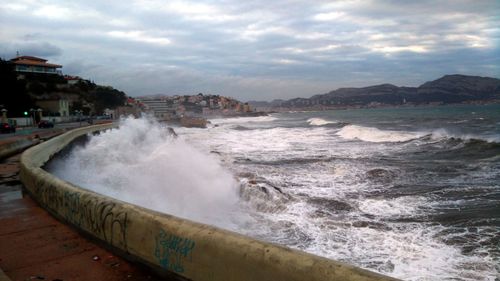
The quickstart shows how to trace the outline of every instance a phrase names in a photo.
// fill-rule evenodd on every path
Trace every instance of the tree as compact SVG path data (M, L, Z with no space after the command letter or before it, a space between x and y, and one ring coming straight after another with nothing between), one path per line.
M101 114L105 108L113 109L124 104L127 98L124 92L122 92L111 87L97 86L95 90L90 95L95 107L96 113Z
M24 80L18 80L17 75L14 69L14 65L7 61L0 59L0 91L2 94L0 98L0 105L3 105L3 108L8 109L8 116L22 116L24 111L34 107L34 102L26 90L26 85Z

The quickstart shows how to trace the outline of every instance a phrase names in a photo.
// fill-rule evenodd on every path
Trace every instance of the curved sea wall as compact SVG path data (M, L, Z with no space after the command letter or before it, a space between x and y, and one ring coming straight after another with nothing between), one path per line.
M370 280L396 280L345 264L284 247L260 241L232 232L149 210L89 191L55 177L41 168L48 160L78 137L90 133L112 128L111 124L76 129L26 150L22 155L20 177L27 190L38 203L55 216L91 236L100 240L117 251L180 280Z

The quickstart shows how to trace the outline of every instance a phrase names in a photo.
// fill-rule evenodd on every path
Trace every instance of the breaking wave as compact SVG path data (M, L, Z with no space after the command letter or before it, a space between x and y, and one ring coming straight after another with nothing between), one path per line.
M430 137L435 140L446 140L444 139L452 140L456 140L466 142L472 141L473 142L477 141L491 143L500 143L500 136L496 135L488 136L490 137L484 136L478 136L470 134L457 134L451 133L444 129L437 129L439 130L434 130L428 134Z
M91 138L86 146L76 148L66 157L52 163L50 169L56 176L95 192L158 211L201 222L226 227L230 224L230 213L237 211L239 186L232 174L220 165L220 160L206 152L195 148L181 139L169 135L168 129L153 121L144 118L138 119L128 118L121 121L119 128L106 131Z
M322 126L330 124L335 124L339 122L334 121L330 121L320 118L311 118L306 121L312 126Z
M352 140L358 139L359 140L369 142L404 142L419 138L426 134L400 131L386 130L382 130L375 128L371 127L367 127L356 125L347 125L337 132L337 135L345 139Z
M498 143L500 142L500 137L496 136L486 137L482 136L454 134L449 132L444 129L438 129L430 132L420 131L414 132L390 130L384 130L372 127L368 127L357 125L346 125L335 134L347 140L359 140L367 142L405 142L417 139L428 139L434 141L453 140L461 142L473 142Z
M99 193L109 185L113 188L107 191L111 196L163 212L219 226L263 240L288 246L407 280L496 280L499 270L498 261L499 213L497 208L500 143L496 123L485 129L468 124L448 125L440 119L421 121L420 114L405 123L405 114L378 119L366 116L366 111L349 119L341 116L347 112L316 115L308 112L257 117L214 119L208 129L176 128L178 139L171 138L160 125L144 120L125 120L120 128L92 138L90 145L74 152L59 168L61 177L75 177L84 170L85 174L78 184L96 188Z
M251 123L270 122L274 121L278 118L271 116L260 116L256 117L242 117L226 118L222 118L210 119L210 122L215 125L228 124L244 124Z

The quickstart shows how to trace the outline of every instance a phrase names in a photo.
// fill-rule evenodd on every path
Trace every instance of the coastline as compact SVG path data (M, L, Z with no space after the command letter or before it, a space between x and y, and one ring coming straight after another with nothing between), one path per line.
M274 113L295 112L315 112L337 110L369 109L382 109L405 108L423 108L436 107L457 106L464 105L462 106L473 105L495 105L500 104L500 100L493 100L491 101L475 101L459 103L435 103L409 104L393 105L387 104L359 106L322 106L300 107L275 107L267 109L259 109L264 113L270 114Z

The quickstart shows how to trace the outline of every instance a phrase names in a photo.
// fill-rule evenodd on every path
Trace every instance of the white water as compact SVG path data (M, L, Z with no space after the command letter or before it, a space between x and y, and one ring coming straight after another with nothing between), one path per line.
M275 186L288 186L287 193L292 195L292 200L275 192L265 182L256 185L268 189L271 195L263 196L255 192L251 185L244 190L243 194L251 193L248 204L259 211L259 227L244 227L236 230L249 235L284 244L323 256L348 262L406 280L494 280L496 274L495 263L490 256L481 257L464 255L459 248L445 244L436 237L445 227L423 223L389 223L385 220L424 216L435 203L428 198L412 196L393 198L372 198L356 197L360 193L385 188L383 184L366 181L366 172L373 168L362 162L338 161L304 164L295 167L236 165L227 164L236 174L252 172L256 177L262 176ZM455 136L443 130L415 132L388 130L352 125L337 129L322 127L326 123L312 118L307 120L311 128L287 128L270 126L271 120L252 120L254 130L232 130L233 125L240 123L230 119L218 120L218 127L207 130L178 129L194 145L218 151L228 164L237 159L249 159L253 161L278 161L282 159L290 159L314 157L360 159L388 155L403 149L417 149L425 140L414 143L410 141L429 136L426 142L433 143L440 139L447 139ZM354 210L348 212L330 212L324 216L325 207L308 204L303 194L307 197L348 202ZM341 140L362 140L363 142L346 143ZM399 147L393 143L410 142Z
M334 121L330 121L320 118L311 118L307 120L308 123L313 126L321 126L329 124L334 124L339 123Z
M471 134L461 134L451 133L444 129L436 129L438 130L433 130L429 133L432 139L436 140L449 139L451 138L465 140L465 141L476 140L480 140L492 143L500 143L500 136L496 135L484 136L485 135L479 136Z
M347 140L359 140L367 142L405 142L417 139L422 137L427 136L436 141L453 138L467 141L470 140L481 140L489 142L500 142L500 136L496 135L493 135L489 137L472 135L473 134L461 134L451 133L444 129L439 129L427 131L419 131L415 132L390 130L383 130L376 128L357 125L346 125L335 134Z
M369 142L403 142L411 140L422 137L423 134L407 132L400 131L382 130L376 128L366 127L355 125L347 125L342 128L337 134L345 139L352 140L356 139Z
M56 174L79 185L113 197L159 211L226 228L269 241L279 243L320 255L350 263L406 280L441 280L445 279L478 280L494 280L495 273L494 262L488 257L466 256L456 247L442 243L436 236L445 227L416 222L408 223L387 221L423 215L431 210L433 203L429 198L414 196L391 198L365 198L362 194L375 190L384 190L386 184L369 181L366 172L379 167L366 164L364 158L381 156L419 145L411 142L398 147L394 143L409 141L430 134L395 131L351 125L336 130L310 123L310 128L289 128L270 126L276 117L213 119L210 129L175 128L180 137L174 140L159 124L145 119L125 119L119 129L106 132L93 138L85 148L78 149L56 167ZM306 158L331 158L337 160L288 166L244 164L253 161L276 161ZM343 202L351 207L348 212L310 203L315 198ZM235 125L246 125L254 130L233 130ZM283 194L275 190L272 186L282 187ZM346 142L346 140L361 140L364 142ZM391 171L392 167L381 167Z
M181 217L225 227L231 227L230 213L238 211L238 197L239 185L231 173L220 165L220 161L208 152L197 149L182 140L171 136L158 124L150 120L129 118L122 121L120 128L107 131L91 138L90 142L83 148L78 148L63 162L59 162L54 168L55 174L87 189L151 209Z

